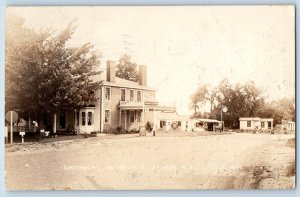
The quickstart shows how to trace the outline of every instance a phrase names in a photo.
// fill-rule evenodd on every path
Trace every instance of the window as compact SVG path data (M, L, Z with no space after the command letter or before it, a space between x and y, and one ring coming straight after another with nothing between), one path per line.
M140 102L142 101L141 95L141 91L137 91L137 101Z
M105 123L110 123L111 122L110 118L111 118L110 114L110 110L105 110Z
M88 122L87 120L88 124L89 125L93 125L93 113L92 112L88 112Z
M86 118L86 113L84 112L82 112L82 126L85 126Z
M247 121L247 127L251 127L251 121Z
M164 121L160 121L160 128L164 128L162 127L166 126L166 122Z
M178 126L181 126L181 121L178 121Z
M133 123L134 121L134 111L130 111L130 122Z
M134 101L134 90L130 90L130 101Z
M79 118L80 113L78 112L76 112L76 125L79 126L80 119Z
M272 122L270 121L268 121L268 127L270 130Z
M125 101L125 89L121 89L121 101Z
M110 99L111 101L111 88L110 87L106 87L105 90L105 99L109 101Z
M261 128L264 128L265 126L265 122L261 122Z

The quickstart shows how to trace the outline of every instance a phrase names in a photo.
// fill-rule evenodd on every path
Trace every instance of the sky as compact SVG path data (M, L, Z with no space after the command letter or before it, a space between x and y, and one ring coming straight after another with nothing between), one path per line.
M218 85L222 79L227 78L230 83L243 83L250 80L255 82L257 86L263 89L263 94L267 101L285 97L295 97L295 10L293 6L206 6L142 7L137 6L133 7L108 7L60 7L11 7L7 9L7 13L13 13L24 18L27 25L35 29L46 28L52 28L59 31L65 28L72 20L76 19L77 28L70 43L72 45L79 45L90 41L102 55L100 68L105 70L105 61L110 60L118 60L123 53L131 55L133 61L140 65L147 65L148 75L148 85L157 88L157 100L164 105L176 105L178 113L185 115L189 114L193 111L189 108L190 98L200 84L208 84L213 87Z

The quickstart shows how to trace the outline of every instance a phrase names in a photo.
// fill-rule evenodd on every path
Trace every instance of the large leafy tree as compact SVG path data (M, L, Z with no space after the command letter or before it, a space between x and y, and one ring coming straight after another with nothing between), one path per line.
M239 122L239 117L250 117L257 116L264 105L264 99L262 96L262 92L259 88L255 86L254 82L247 82L244 84L230 84L228 80L224 78L217 87L211 88L207 85L200 85L195 93L191 96L191 104L195 109L195 115L196 113L196 109L201 106L207 102L209 102L210 106L210 114L205 114L206 118L208 116L212 118L220 119L222 107L227 107L228 111L225 113L223 113L223 119L228 126L233 127L237 127ZM201 116L201 114L198 115Z
M93 82L91 77L98 74L96 67L100 64L99 56L90 43L86 43L78 47L70 47L67 42L71 39L76 27L72 21L62 32L56 33L52 29L41 30L37 32L26 27L23 19L13 15L8 15L6 27L6 44L5 48L6 56L6 85L5 89L6 105L6 110L14 109L19 111L37 114L48 113L56 114L65 110L78 109L84 105L92 102L96 100L94 92L98 86L98 82Z
M206 103L208 96L208 89L206 84L203 84L199 85L199 86L191 97L191 108L194 109L194 115L197 115L197 110Z
M262 92L259 88L255 86L254 82L250 81L243 84L233 84L235 85L230 84L228 80L224 79L219 85L218 89L219 93L217 95L218 104L215 111L216 114L219 114L223 106L227 107L228 111L224 115L224 120L232 127L237 127L239 123L239 117L253 117L257 116L260 109L264 104L264 99L262 96Z
M125 54L124 55L123 54L119 60L118 64L116 66L116 76L121 78L136 82L138 81L137 64L131 61L131 57L129 55Z
M282 120L295 121L295 99L293 98L280 98L282 99L274 100L272 101L267 103L263 106L259 112L259 115L262 117L273 118L274 120L274 125L283 123L282 122Z

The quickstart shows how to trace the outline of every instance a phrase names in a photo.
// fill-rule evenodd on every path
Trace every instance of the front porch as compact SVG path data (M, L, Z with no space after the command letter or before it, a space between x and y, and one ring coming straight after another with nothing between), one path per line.
M119 111L119 122L118 124L119 126L127 131L136 131L140 130L140 127L144 125L144 116L145 110L142 102L120 102Z

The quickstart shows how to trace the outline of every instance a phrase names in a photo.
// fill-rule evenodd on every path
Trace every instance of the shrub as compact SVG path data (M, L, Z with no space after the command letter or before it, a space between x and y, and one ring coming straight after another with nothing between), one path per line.
M120 126L116 127L116 129L117 133L121 133L123 129L121 126Z
M295 147L295 138L291 138L287 140L287 146L291 147Z
M152 132L152 126L150 122L148 121L145 126L146 131L150 132L151 130Z
M84 138L86 138L90 137L90 134L86 133L83 133Z

